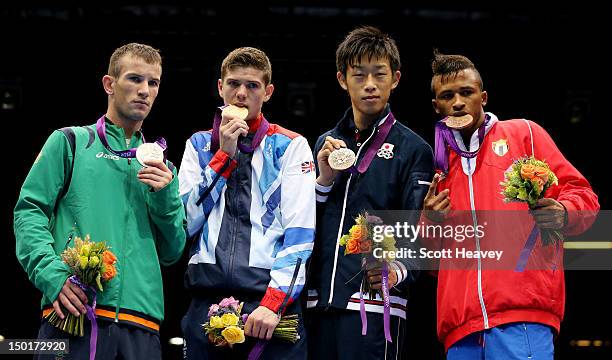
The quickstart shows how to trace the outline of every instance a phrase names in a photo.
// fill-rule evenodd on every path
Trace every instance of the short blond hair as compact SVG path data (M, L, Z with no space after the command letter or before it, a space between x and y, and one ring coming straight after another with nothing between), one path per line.
M159 50L147 45L136 43L129 43L116 49L111 56L108 69L108 75L115 77L120 76L121 70L120 59L124 56L129 55L137 57L149 64L159 64L161 67L162 59Z
M256 48L250 47L242 47L234 50L227 55L223 61L221 67L221 79L224 79L228 71L238 67L252 67L263 72L263 78L265 85L271 84L272 72L270 60L264 52Z

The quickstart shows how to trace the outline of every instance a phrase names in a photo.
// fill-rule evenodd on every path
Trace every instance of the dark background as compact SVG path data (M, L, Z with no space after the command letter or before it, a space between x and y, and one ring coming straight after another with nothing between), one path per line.
M226 2L217 5L158 2L129 2L119 5L103 2L88 5L31 3L0 5L0 123L3 127L3 150L8 178L0 249L3 279L1 297L0 334L6 338L33 338L37 335L40 296L16 260L12 222L12 210L21 185L33 161L49 133L58 127L91 124L105 111L107 99L100 84L113 49L133 40L149 44L163 51L163 76L159 97L143 128L148 137L165 136L169 145L169 158L179 165L186 139L195 131L210 128L213 108L221 103L215 87L221 61L228 52L242 45L262 48L272 60L275 94L264 107L267 118L306 136L312 146L318 135L332 126L349 104L348 96L339 88L335 76L335 48L348 31L359 25L377 25L397 40L402 59L400 86L390 98L395 117L432 143L435 117L431 105L429 64L434 46L446 53L461 53L471 58L482 74L489 99L488 109L501 119L526 117L540 123L549 131L566 157L587 177L600 197L601 209L610 209L606 157L609 146L609 68L607 20L602 10L579 2L537 8L527 2L510 5L437 4L360 4L353 2L253 2L249 5ZM611 303L609 271L566 271L566 317L556 344L557 359L608 359L612 356ZM411 359L443 359L443 354L435 333L435 279L424 274L411 292L408 344ZM186 261L185 256L178 264L164 269L166 317L161 330L165 359L181 358L181 348L169 346L167 339L180 335L179 323L189 301L181 283ZM602 347L577 347L572 340L603 340Z

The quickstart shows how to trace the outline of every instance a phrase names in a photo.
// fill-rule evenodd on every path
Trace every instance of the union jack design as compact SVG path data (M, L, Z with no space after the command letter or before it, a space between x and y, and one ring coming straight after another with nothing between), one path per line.
M303 175L304 174L308 173L315 170L314 162L312 161L308 161L306 162L302 162L301 167Z

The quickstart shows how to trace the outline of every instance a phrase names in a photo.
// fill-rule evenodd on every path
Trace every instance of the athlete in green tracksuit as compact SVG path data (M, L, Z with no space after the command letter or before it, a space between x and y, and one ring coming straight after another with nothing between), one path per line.
M25 180L13 214L17 256L32 282L42 293L43 314L54 309L84 314L85 294L67 280L71 273L59 256L67 247L74 246L74 237L90 234L92 241L105 241L117 258L117 274L97 296L96 314L101 328L98 333L97 359L125 358L129 359L160 358L159 325L164 315L162 280L160 266L172 264L180 258L185 244L184 209L179 196L176 169L168 162L157 161L144 168L136 159L119 156L124 149L135 148L144 142L139 130L156 97L161 75L161 59L155 49L139 44L130 44L116 50L103 83L109 98L107 114L99 120L98 127L104 122L105 128L101 135L95 125L71 128L75 135L74 155L67 136L60 130L51 134ZM89 328L85 338L70 338L70 358L86 358L89 350ZM39 338L69 338L44 320L39 333ZM135 332L134 338L125 344L117 339ZM111 330L101 332L103 326L114 326Z

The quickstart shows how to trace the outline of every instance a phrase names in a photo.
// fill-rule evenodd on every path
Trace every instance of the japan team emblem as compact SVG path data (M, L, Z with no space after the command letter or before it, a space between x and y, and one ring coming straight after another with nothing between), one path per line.
M499 156L503 156L508 153L509 147L506 139L500 139L500 140L493 142L492 145L493 152Z
M394 154L393 152L394 146L393 144L388 143L384 143L381 147L377 152L377 156L382 158L389 159L393 158Z

